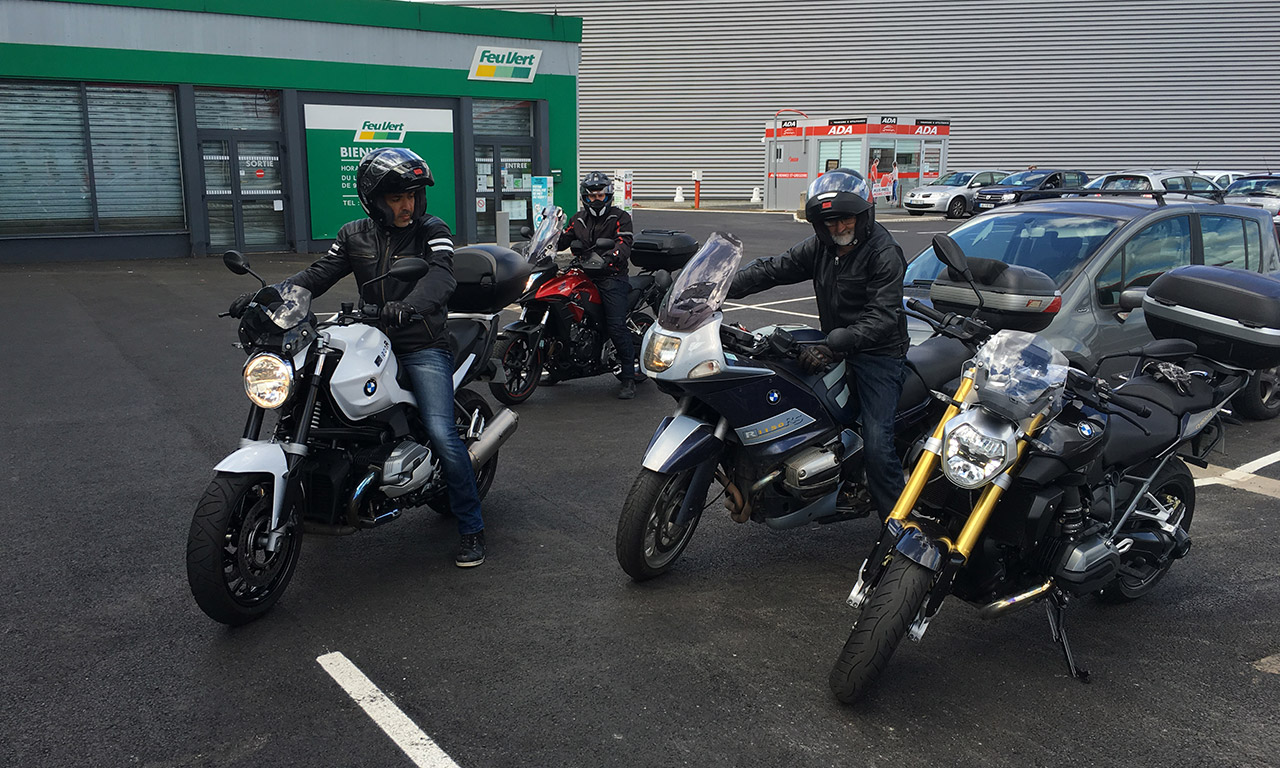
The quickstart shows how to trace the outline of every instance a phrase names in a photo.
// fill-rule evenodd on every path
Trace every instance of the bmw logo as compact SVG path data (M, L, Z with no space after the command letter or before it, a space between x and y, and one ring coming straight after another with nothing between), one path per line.
M769 404L775 405L779 403L780 399L780 393L776 390L771 390L767 393L766 398Z
M1095 433L1095 427L1092 422L1086 420L1080 422L1078 425L1078 430L1081 435L1086 438L1092 437Z
M365 382L363 389L366 396L373 396L377 389L377 383L375 379L370 379Z

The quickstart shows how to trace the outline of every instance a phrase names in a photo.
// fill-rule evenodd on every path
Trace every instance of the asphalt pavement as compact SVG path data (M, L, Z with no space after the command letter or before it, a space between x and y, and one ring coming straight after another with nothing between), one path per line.
M1280 524L1275 513L1280 422L1236 425L1198 491L1192 549L1147 599L1118 608L1087 600L1073 604L1067 624L1078 661L1092 672L1091 685L1070 680L1039 607L986 623L958 600L947 603L920 644L904 643L872 697L854 709L837 704L825 679L854 618L843 602L877 531L870 520L777 533L709 508L688 550L667 577L635 585L620 570L613 555L616 520L653 429L674 403L647 383L630 403L617 401L611 376L541 388L519 410L520 428L501 451L497 476L484 506L489 552L483 567L461 571L451 562L458 535L451 521L423 508L377 529L342 538L308 537L289 592L265 619L234 631L215 624L196 608L185 581L184 554L190 516L217 460L235 448L246 410L233 322L215 316L255 281L227 273L218 259L0 266L0 364L7 372L0 404L5 580L0 616L0 751L7 766L415 765L486 766L1272 766L1280 753ZM636 210L636 226L738 234L749 258L779 252L812 231L786 215ZM801 284L760 294L729 309L749 327L813 314L811 289ZM884 219L911 254L950 224L937 217ZM253 267L271 281L305 266L307 257L255 257ZM317 303L324 310L355 293L345 284Z

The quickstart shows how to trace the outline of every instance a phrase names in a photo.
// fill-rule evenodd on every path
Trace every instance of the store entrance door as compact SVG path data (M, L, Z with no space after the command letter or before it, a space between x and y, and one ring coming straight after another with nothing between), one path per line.
M209 137L202 133L201 147L203 159L205 212L209 231L208 253L218 253L228 249L264 252L287 250L286 211L280 143L278 139L246 139L241 136Z
M485 143L477 141L475 148L476 195L475 199L478 242L497 242L497 211L506 211L509 216L509 242L523 239L520 233L521 226L532 226L531 209L532 198L533 142L503 142Z

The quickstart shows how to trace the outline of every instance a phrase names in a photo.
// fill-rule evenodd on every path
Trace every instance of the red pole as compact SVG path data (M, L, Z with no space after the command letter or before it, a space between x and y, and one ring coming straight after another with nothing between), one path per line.
M700 180L695 180L695 195L694 208L698 210L700 203Z

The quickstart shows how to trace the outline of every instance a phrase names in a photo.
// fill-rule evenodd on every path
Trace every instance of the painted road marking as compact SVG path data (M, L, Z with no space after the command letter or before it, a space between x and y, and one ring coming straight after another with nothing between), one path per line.
M1192 472L1196 479L1194 484L1198 487L1220 485L1236 488L1275 498L1280 498L1280 481L1253 473L1280 461L1280 450L1249 462L1235 469L1230 469L1214 465L1202 469L1193 467Z
M419 768L459 768L457 764L350 661L339 651L320 656L316 660L325 670Z
M1270 656L1253 663L1254 668L1265 673L1280 675L1280 654Z

